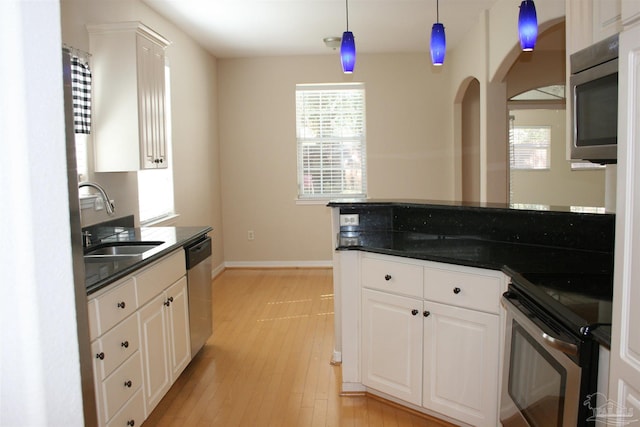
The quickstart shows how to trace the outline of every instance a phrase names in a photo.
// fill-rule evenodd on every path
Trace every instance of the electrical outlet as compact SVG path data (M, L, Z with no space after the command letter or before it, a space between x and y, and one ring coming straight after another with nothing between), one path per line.
M340 217L340 226L358 226L359 224L359 215L357 214L341 214Z
M247 234L247 238L250 242L251 241L255 239L255 235L253 230L248 230Z

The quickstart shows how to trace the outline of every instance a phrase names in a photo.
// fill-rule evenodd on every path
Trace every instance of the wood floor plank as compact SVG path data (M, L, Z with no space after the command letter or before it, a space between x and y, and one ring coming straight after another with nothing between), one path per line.
M367 396L340 396L341 368L330 364L334 343L332 269L227 269L212 282L213 298L213 323L214 333L145 422L144 427L235 427L443 427L451 425L437 420L431 421L401 408Z

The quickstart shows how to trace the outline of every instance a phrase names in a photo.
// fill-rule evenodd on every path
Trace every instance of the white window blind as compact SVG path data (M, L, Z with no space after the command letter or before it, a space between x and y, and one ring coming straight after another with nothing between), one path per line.
M513 169L526 170L542 170L550 168L550 146L551 130L550 126L513 126L510 130L510 143L512 152L511 159L511 166Z
M365 95L364 84L296 85L296 113L298 181L298 197L302 199L353 198L366 196L366 140Z

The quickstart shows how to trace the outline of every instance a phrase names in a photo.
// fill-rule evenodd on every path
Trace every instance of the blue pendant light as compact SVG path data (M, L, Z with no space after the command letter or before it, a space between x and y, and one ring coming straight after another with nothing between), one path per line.
M525 51L533 51L537 39L538 29L536 9L533 0L523 0L520 6L518 25L519 38L522 50Z
M353 34L348 28L348 0L346 0L346 14L347 30L343 33L340 52L342 67L344 73L348 74L352 74L355 66L356 54L355 42Z
M443 65L446 51L446 41L445 30L443 24L439 22L439 0L437 0L437 22L433 24L430 43L430 49L433 66L439 66Z

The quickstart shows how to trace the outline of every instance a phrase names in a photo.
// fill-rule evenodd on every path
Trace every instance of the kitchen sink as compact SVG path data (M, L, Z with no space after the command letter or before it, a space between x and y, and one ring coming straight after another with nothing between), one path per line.
M139 257L144 253L155 248L165 242L155 241L142 241L140 242L117 242L104 244L104 243L95 248L85 253L85 258L89 257L90 258L117 258L121 257L123 258L130 257L132 258Z

